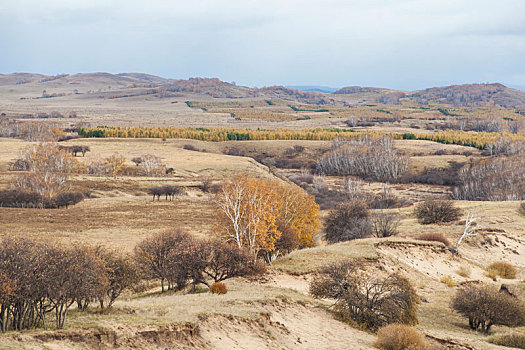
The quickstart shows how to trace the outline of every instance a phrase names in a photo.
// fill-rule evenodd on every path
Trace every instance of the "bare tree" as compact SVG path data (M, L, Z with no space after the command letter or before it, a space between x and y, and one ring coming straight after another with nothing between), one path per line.
M476 221L476 220L473 215L474 214L468 213L465 222L464 230L457 243L453 249L454 252L457 252L460 245L464 238L472 236L476 236L476 231L478 228Z
M162 161L159 157L149 154L141 157L142 162L141 160L140 164L144 170L146 176L152 176L157 177L162 176L166 174L166 166L162 162Z
M396 181L408 170L409 162L408 158L402 156L393 148L393 138L388 136L378 137L374 137L367 135L363 135L358 138L347 140L334 140L332 150L321 157L317 162L317 167L322 173L332 175L350 175L382 181Z

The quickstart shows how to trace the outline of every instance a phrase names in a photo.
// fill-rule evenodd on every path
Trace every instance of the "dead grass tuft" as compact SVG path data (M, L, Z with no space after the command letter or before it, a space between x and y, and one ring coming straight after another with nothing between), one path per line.
M486 275L489 277L494 278L498 276L505 279L514 279L516 278L517 270L512 264L501 261L497 262L495 262L490 265L489 266L486 270Z
M422 350L427 349L428 346L422 334L412 327L398 324L392 324L379 329L377 335L378 337L375 346L382 350Z

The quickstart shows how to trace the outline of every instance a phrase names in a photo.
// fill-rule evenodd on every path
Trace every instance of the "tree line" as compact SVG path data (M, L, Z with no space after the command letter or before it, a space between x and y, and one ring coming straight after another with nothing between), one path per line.
M155 234L138 243L130 256L98 246L93 247L83 244L67 246L34 238L7 236L0 241L0 331L4 332L14 330L18 331L35 328L47 328L51 319L55 322L56 329L64 328L70 308L76 305L79 310L84 311L93 303L98 304L101 310L110 308L121 294L126 290L133 290L142 280L160 280L162 292L169 290L181 290L189 286L193 288L200 284L210 287L213 283L239 276L259 275L265 272L265 265L261 260L255 259L248 249L239 247L220 238L208 239L198 239L185 232L179 231L169 231Z

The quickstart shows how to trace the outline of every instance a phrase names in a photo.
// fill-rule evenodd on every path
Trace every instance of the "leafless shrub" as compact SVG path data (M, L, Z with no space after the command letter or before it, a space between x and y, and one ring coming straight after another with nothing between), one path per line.
M454 206L454 204L452 201L442 200L427 200L416 205L414 213L418 220L421 224L425 224L444 223L453 221L458 220L461 213L460 209Z
M408 280L397 274L393 274L384 279L375 279L366 276L362 271L359 261L351 260L330 265L324 268L312 281L310 285L310 292L314 297L335 299L335 310L343 319L354 322L373 331L392 323L399 323L412 325L417 323L416 311L417 311L418 296Z
M85 145L81 145L65 146L60 145L57 149L62 150L76 157L78 153L81 153L83 157L84 157L86 153L90 151L90 147Z
M372 226L370 218L370 214L367 204L361 201L353 201L338 205L335 209L331 210L325 224L325 239L330 243L334 243L367 237L371 235L372 231Z
M115 154L109 156L102 159L94 159L89 162L87 167L89 174L102 175L115 175L119 174L124 166L126 160L125 157L117 153L113 153Z
M199 258L194 265L194 272L192 276L194 283L201 283L210 287L209 279L215 283L231 278L241 276L257 275L265 272L265 264L258 260L254 261L253 256L248 250L237 246L219 239L214 239L209 241L200 241L199 248L197 253Z
M492 325L503 325L511 327L524 324L525 320L525 307L522 301L503 292L492 286L484 285L478 286L470 285L458 291L455 296L452 302L452 308L469 319L469 325L471 329L476 330L480 329L483 333L489 333Z
M397 230L400 224L401 219L398 213L390 213L381 211L378 213L374 214L372 220L373 226L373 230L376 237L380 238L393 236L393 235L397 234Z
M317 167L323 174L346 176L350 175L382 181L396 182L408 169L409 162L408 158L400 156L397 151L393 148L393 139L387 136L381 137L373 137L366 135L357 138L345 141L335 140L332 150L320 158L317 163Z

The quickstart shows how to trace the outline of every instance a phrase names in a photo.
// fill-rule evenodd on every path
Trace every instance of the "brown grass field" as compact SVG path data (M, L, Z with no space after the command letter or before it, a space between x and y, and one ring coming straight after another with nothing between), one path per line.
M420 322L417 328L433 341L448 345L449 349L492 349L501 348L486 342L486 336L466 330L465 321L449 309L449 301L457 287L451 288L440 282L441 277L449 276L457 283L478 279L494 283L484 275L484 269L490 262L500 260L511 262L520 269L518 279L504 282L518 285L525 277L525 236L522 229L525 221L517 212L518 202L457 202L464 212L474 212L480 224L480 234L462 244L460 257L453 255L440 244L414 240L420 233L441 231L453 244L462 232L462 223L442 225L420 225L412 214L413 206L390 210L400 212L403 218L397 237L389 239L371 238L328 246L319 239L319 246L294 252L277 260L262 280L235 279L227 281L229 293L223 297L206 293L161 295L154 284L144 293L126 295L117 301L113 310L102 315L94 310L87 313L72 312L66 330L58 332L37 330L18 335L9 333L0 336L0 342L8 349L28 348L156 348L160 347L222 349L235 348L309 348L336 349L351 343L354 349L373 349L374 335L353 328L331 317L327 302L313 299L307 294L308 282L317 269L331 262L351 258L366 258L370 270L380 275L392 270L407 275L427 302L422 302L418 315ZM92 151L83 160L117 152L125 156L131 167L131 157L147 154L159 155L176 173L170 177L155 178L114 176L77 175L72 178L74 188L91 190L92 197L69 209L30 209L0 208L1 234L28 235L70 243L99 244L130 253L137 242L155 232L181 228L199 237L208 237L214 234L214 213L213 194L202 193L197 187L204 179L210 178L217 183L239 172L246 172L253 176L274 177L268 168L247 157L223 155L231 147L242 148L247 155L264 152L282 156L285 149L297 144L305 146L307 155L318 154L329 147L329 142L262 141L211 143L188 140L78 139L66 143L90 145ZM446 166L449 161L465 161L465 147L407 140L396 142L396 148L411 157L412 171L428 167ZM5 188L15 174L7 170L7 166L28 143L11 139L0 139L0 188ZM391 186L396 195L414 200L428 196L446 196L447 189L439 186L404 184L395 184ZM186 187L186 194L172 202L163 200L153 202L145 192L148 187L163 183L176 183ZM469 278L461 277L456 271L467 263L473 272ZM380 191L381 183L366 184L371 192ZM187 143L206 152L199 152L182 149ZM507 332L508 328L495 326L495 333ZM340 179L327 178L326 183L336 185ZM447 151L445 155L433 155L438 149ZM479 157L479 151L473 150L473 157Z
M94 307L85 312L71 311L65 330L33 330L17 333L0 334L0 349L344 349L373 349L376 336L334 318L329 301L314 299L308 293L308 285L317 271L328 263L356 258L365 259L367 272L377 277L396 271L408 277L423 300L419 307L417 328L436 349L506 349L487 342L488 336L468 329L468 321L450 309L450 301L456 290L469 281L481 281L499 286L503 283L523 292L525 288L525 217L518 215L519 202L456 202L464 218L470 211L478 220L478 234L465 240L456 256L441 243L418 241L417 237L424 233L441 233L454 245L464 229L461 220L446 224L420 225L414 215L414 203L427 198L447 198L451 187L409 183L390 184L393 194L407 203L405 207L389 210L402 216L398 234L390 239L370 238L329 245L323 239L323 229L319 231L316 247L299 250L277 259L262 278L256 280L241 278L227 280L227 295L213 295L202 288L193 293L160 293L160 285L150 282L139 292L126 292L109 311L102 313ZM164 177L72 175L72 189L90 192L90 197L69 209L34 209L0 208L0 235L23 235L70 244L101 245L130 254L138 242L156 232L181 229L199 237L212 237L215 233L215 194L202 192L199 185L208 180L217 185L236 174L245 173L251 176L286 180L286 176L301 173L332 145L330 141L244 141L210 142L174 139L81 139L63 141L62 145L88 145L92 151L79 161L88 161L117 153L125 157L127 166L134 167L131 158L147 154L157 155L174 174ZM103 76L94 75L89 80L71 77L67 84L60 81L22 84L0 84L0 112L20 119L24 114L60 112L65 115L76 111L77 118L44 119L63 125L153 126L246 128L320 128L347 127L344 121L353 116L366 120L377 120L372 127L354 127L360 130L421 133L450 121L434 104L422 108L407 102L396 105L378 104L374 93L337 96L349 105L308 105L279 98L220 98L185 92L164 98L148 95L110 99L111 94L139 92L120 79L109 83ZM415 174L425 169L447 168L452 162L468 163L484 157L478 149L429 141L395 140L395 149L410 158L409 173ZM0 190L8 188L17 174L8 168L21 151L32 143L16 139L0 138ZM485 275L485 268L494 261L508 261L519 269L516 280L493 280ZM499 117L516 118L517 114L513 109L450 107L449 112L466 117L495 115ZM162 184L181 185L186 192L172 201L152 201L146 189ZM290 158L306 165L302 168L275 168L275 161L284 158L293 146L304 146L304 151ZM363 182L364 191L377 194L383 190L383 182ZM343 177L327 176L322 179L329 188L341 188ZM494 326L493 334L524 333L525 329ZM63 97L36 99L44 89L49 93L65 93ZM448 276L456 286L450 287L439 281ZM471 274L466 277L457 272L467 265ZM269 167L258 162L254 158L266 160ZM322 220L329 212L322 210Z

